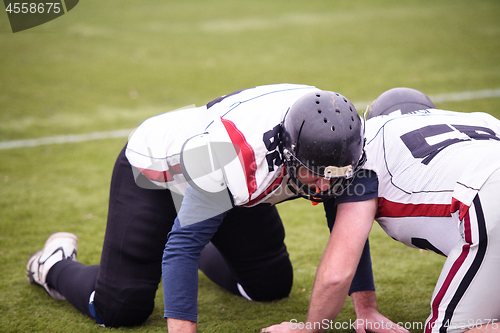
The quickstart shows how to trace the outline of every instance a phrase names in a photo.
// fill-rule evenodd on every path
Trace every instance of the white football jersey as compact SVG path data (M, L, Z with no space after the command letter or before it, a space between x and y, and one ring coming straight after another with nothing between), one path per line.
M379 205L377 220L389 236L410 246L427 249L446 255L462 236L458 224L451 219L451 213L459 209L467 210L477 192L492 173L500 167L500 121L486 113L463 113L431 109L404 115L393 114L375 117L366 122L367 158L365 168L376 171L379 179L378 197Z
M250 206L264 201L274 203L295 195L289 191L283 196L286 186L281 187L284 174L282 158L278 148L280 126L285 115L294 102L305 94L320 90L312 86L288 84L277 84L240 90L221 97L204 106L165 113L146 120L131 134L126 150L126 156L131 164L157 186L169 189L183 196L187 183L180 166L180 153L184 143L195 135L208 133L213 142L229 142L238 148L238 157L225 167L225 180L232 195L234 204ZM279 200L273 200L273 196L279 197Z

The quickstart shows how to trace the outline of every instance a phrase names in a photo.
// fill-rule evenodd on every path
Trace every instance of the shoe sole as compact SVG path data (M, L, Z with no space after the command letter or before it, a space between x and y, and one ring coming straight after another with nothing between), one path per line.
M39 285L35 281L33 276L35 274L31 272L31 268L33 261L35 261L40 255L38 254L41 254L42 250L40 250L30 256L27 261L27 276L30 284L35 285Z

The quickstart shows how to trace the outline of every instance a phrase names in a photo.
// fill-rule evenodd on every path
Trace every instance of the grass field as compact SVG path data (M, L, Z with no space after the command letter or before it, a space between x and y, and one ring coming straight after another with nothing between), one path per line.
M419 89L430 95L500 88L500 2L496 0L384 0L238 1L82 0L70 13L36 28L13 34L5 12L0 13L0 142L134 128L147 117L191 104L201 105L216 97L241 88L277 82L303 83L343 93L361 109L384 90L397 86L407 86ZM40 248L48 235L54 231L68 231L79 235L79 261L88 264L98 264L105 227L109 181L114 160L127 138L103 140L0 150L0 332L100 332L104 330L76 311L68 303L52 300L42 289L29 285L25 276L25 263L30 253ZM328 236L323 210L301 199L278 205L288 234L286 240L294 266L294 287L288 299L268 304L249 302L225 293L200 274L199 309L199 332L258 332L263 326L292 319L304 322L315 270ZM428 314L430 297L444 259L436 255L408 248L388 238L376 224L370 237L380 311L399 323L423 322ZM460 111L482 111L500 117L500 97L459 101L442 101L437 107ZM145 332L166 331L163 313L162 291L160 287L154 313L143 326L112 330ZM342 322L356 319L349 299L337 321Z

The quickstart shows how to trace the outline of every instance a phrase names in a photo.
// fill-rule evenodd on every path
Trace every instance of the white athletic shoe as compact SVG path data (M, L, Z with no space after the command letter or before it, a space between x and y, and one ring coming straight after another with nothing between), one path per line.
M66 259L76 260L77 250L77 244L78 240L77 236L71 233L63 232L58 232L51 235L47 240L42 250L38 251L29 258L27 264L27 276L30 283L43 286L50 296L58 300L65 300L65 297L61 295L58 291L49 287L46 280L49 270L59 261Z

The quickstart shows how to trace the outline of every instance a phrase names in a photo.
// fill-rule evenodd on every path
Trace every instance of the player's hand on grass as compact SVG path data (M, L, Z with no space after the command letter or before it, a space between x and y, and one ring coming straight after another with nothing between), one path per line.
M285 321L280 324L273 325L262 329L261 332L278 333L286 333L288 332L299 333L302 331L296 327L292 328L292 323L290 322Z
M377 311L378 312L372 312L361 317L358 316L356 323L355 328L356 333L364 333L368 332L381 333L409 333L409 331L403 327L393 322L381 314Z
M356 333L364 333L368 332L383 333L410 333L405 328L396 324L380 313L378 312L375 291L366 290L368 291L353 292L351 296L356 314L357 318L356 322L354 326Z

